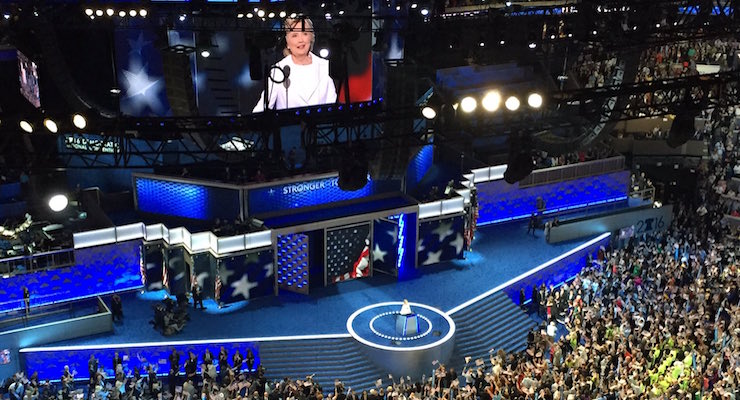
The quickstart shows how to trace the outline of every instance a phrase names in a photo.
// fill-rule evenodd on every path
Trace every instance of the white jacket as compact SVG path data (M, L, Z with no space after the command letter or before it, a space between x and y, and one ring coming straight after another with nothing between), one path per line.
M274 65L282 69L290 65L290 75L286 83L276 83L267 77L269 100L269 109L280 110L288 108L303 107L324 104L336 103L337 95L333 80L329 75L329 61L311 53L312 65L296 65L292 60L290 54ZM254 113L264 111L264 90L253 109ZM280 78L280 73L273 68L270 74L275 78Z

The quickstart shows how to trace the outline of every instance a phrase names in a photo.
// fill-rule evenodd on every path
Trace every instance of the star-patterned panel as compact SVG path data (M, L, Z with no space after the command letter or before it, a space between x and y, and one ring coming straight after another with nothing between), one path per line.
M398 242L399 228L397 222L389 219L376 219L373 223L373 248L372 253L373 270L387 273L394 276L398 275L397 267L398 249Z
M222 258L218 272L223 283L221 301L226 304L249 299L273 294L274 272L273 261L273 250L262 250L252 252L242 255Z
M146 290L159 290L163 289L163 255L162 250L163 246L160 242L159 244L149 244L145 245L145 257L144 259L146 271Z
M138 367L144 376L145 367L150 364L155 365L159 373L166 374L170 368L169 357L173 349L177 350L180 356L180 369L181 377L184 373L184 365L188 358L188 352L191 351L198 356L198 373L201 373L201 361L207 347L216 358L222 345L229 354L228 359L230 363L234 354L238 348L243 357L246 356L247 350L251 349L255 357L255 366L260 364L259 342L241 342L235 341L216 345L200 344L155 345L88 350L84 349L60 351L33 352L23 353L25 361L26 371L37 372L40 380L60 380L65 364L69 366L71 371L77 370L76 378L89 379L88 368L88 361L91 354L97 358L99 367L104 368L109 377L115 375L112 362L114 353L118 352L123 361L122 365L127 376L133 374L133 369ZM246 370L246 364L242 367Z
M464 236L463 237L464 224L464 220L463 216L456 216L454 217L428 221L421 221L419 225L419 240L417 245L418 259L418 265L423 266L430 265L445 261L463 258Z
M542 197L545 201L547 211L572 208L584 207L588 205L618 199L626 199L628 191L629 171L611 173L520 189L517 183L512 185L502 180L476 184L478 194L479 214L478 224L494 223L513 219L528 218L536 209L536 197Z
M168 256L167 261L170 282L169 287L169 293L172 295L176 295L183 294L189 291L191 281L189 268L185 262L185 250L179 246L175 246L167 249Z
M309 239L306 234L296 233L298 234L280 235L277 238L277 280L279 288L301 293L305 294L309 294Z
M75 266L45 270L39 272L15 275L0 280L0 312L23 309L23 286L28 287L31 295L31 307L95 296L100 294L133 289L141 287L139 267L141 241L130 241L121 243L75 250Z
M162 60L159 47L155 44L156 33L152 30L144 29L120 29L115 32L116 65L119 85L121 90L120 97L120 111L126 115L144 117L154 117L171 116L172 112L166 94Z
M326 267L327 283L332 283L346 280L348 276L354 268L354 264L359 258L365 246L365 240L370 238L370 224L364 224L327 230L326 237ZM371 263L372 261L372 251L371 253Z

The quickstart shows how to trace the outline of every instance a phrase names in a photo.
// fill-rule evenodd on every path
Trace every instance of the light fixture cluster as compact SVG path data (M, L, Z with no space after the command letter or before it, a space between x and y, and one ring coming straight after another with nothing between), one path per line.
M59 123L51 117L46 117L38 124L29 119L23 119L19 120L18 124L22 131L31 134L36 130L36 125L43 125L49 133L57 134L59 130ZM79 130L84 130L87 126L87 120L85 116L79 113L77 113L72 115L70 120L73 126Z
M236 17L239 19L247 18L248 19L256 18L265 19L272 19L277 18L284 19L288 17L295 18L299 15L295 12L289 13L286 10L274 11L262 9L258 7L253 8L248 10L241 10L237 12ZM184 19L181 19L182 22Z
M111 18L116 16L120 18L131 17L140 17L144 18L148 16L149 12L146 8L129 8L125 9L121 8L117 9L112 7L100 8L92 8L88 7L84 9L84 14L91 19L107 17Z
M520 109L522 102L518 95L513 94L506 96L502 95L498 90L492 90L487 92L480 98L470 95L464 97L457 103L452 106L456 110L460 110L464 113L469 114L479 110L479 105L486 113L493 113L499 110L503 106L509 111L514 112ZM526 104L533 110L540 109L544 103L544 99L541 93L535 92L531 92L526 97ZM429 104L422 106L421 112L422 116L429 120L435 119L439 111Z
M32 216L26 212L24 221L20 224L14 228L10 228L0 225L0 235L9 238L14 238L20 233L28 229L33 223Z

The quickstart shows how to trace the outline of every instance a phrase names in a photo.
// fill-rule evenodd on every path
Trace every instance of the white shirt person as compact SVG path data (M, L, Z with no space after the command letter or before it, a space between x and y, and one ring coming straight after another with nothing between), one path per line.
M286 35L285 34L286 46L283 54L287 55L274 66L285 72L287 66L290 72L288 78L279 84L272 80L281 81L284 74L276 68L271 68L270 77L265 77L268 81L268 107L274 110L334 103L337 99L336 89L333 81L329 74L329 62L311 52L315 39L311 19L285 19ZM254 107L253 112L264 112L264 91Z

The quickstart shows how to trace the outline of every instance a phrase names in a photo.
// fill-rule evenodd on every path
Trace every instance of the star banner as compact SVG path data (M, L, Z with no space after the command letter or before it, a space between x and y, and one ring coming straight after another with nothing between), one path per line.
M373 248L372 252L373 270L377 272L381 272L396 276L398 275L397 265L398 251L399 227L397 221L386 219L376 219L373 223Z
M455 217L429 221L422 221L419 226L419 240L417 248L419 265L429 265L454 259L459 259L463 257L464 239L464 221L463 216L457 216Z
M120 111L125 115L145 117L152 117L171 116L172 112L166 94L162 58L160 51L161 45L157 42L155 31L144 29L120 29L115 32L116 67L120 91Z
M221 259L218 273L223 283L221 297L221 301L226 304L272 294L274 281L273 254L273 250L263 250L232 257L228 257Z

